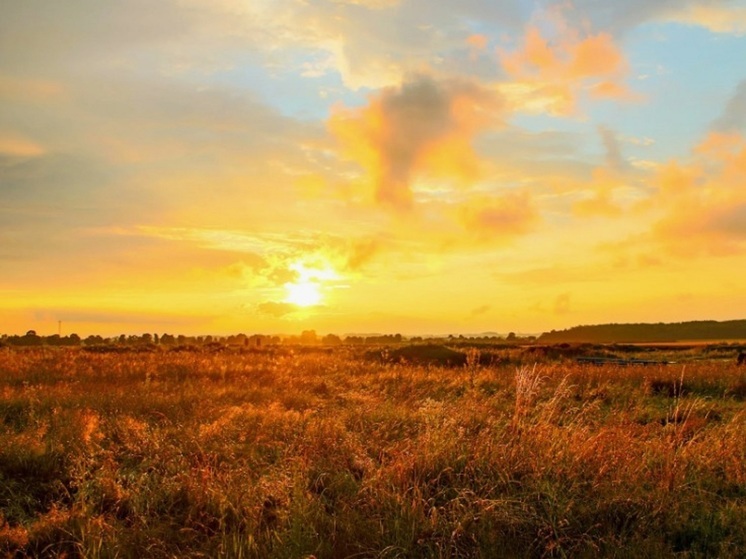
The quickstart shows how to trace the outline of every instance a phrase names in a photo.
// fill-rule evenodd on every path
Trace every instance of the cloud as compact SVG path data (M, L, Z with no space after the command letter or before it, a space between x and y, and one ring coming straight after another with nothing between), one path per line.
M468 182L478 175L480 162L472 147L472 140L479 131L495 123L500 107L499 100L493 93L471 82L456 80L437 81L428 76L417 76L396 87L387 87L371 98L368 105L358 109L337 108L330 118L329 128L338 139L345 154L360 164L372 177L376 203L401 212L412 209L414 202L412 182L420 176L433 176Z
M566 15L576 21L589 20L597 27L608 29L615 34L623 34L641 24L649 22L671 22L706 28L713 33L742 34L746 29L746 8L738 5L730 5L738 2L703 0L627 0L623 2L598 2L598 0L573 0L574 10L566 11Z
M469 56L470 60L475 60L480 54L486 50L488 43L488 36L481 34L474 34L467 37L466 42L469 47L470 51Z
M351 242L347 248L345 256L346 257L345 268L351 271L358 271L373 259L377 253L379 253L382 247L382 243L375 239L368 239Z
M742 80L739 84L727 104L721 116L713 122L712 129L719 132L726 132L741 131L746 133L746 80Z
M746 221L746 192L743 188L743 178L746 174L746 137L736 133L726 134L711 132L695 149L693 158L686 162L673 161L660 169L653 182L659 187L657 193L648 203L654 208L665 208L662 216L654 225L651 232L654 240L671 253L681 256L703 254L713 254L717 255L739 253L746 250Z
M617 189L624 186L617 175L604 168L599 167L594 170L592 181L590 185L590 195L576 202L573 206L573 211L576 215L588 217L590 216L617 217L621 215L622 210L621 206L615 199L614 194Z
M527 233L538 220L538 213L527 191L517 193L510 193L499 196L476 198L472 199L460 208L460 215L461 221L466 230L471 232L480 239L487 240L502 239Z
M488 304L484 304L474 308L468 315L473 318L476 317L481 316L489 312L492 308L492 306Z
M593 98L610 98L618 100L630 100L636 97L623 82L628 70L628 62L610 33L581 33L570 26L564 14L558 9L550 9L543 14L547 20L543 27L551 31L543 31L538 23L530 24L526 29L522 46L515 50L500 49L498 53L500 62L509 79L500 89L513 109L533 113L546 112L559 116L567 116L575 111L578 97L583 94Z
M607 127L599 124L598 128L598 132L601 138L606 151L606 164L609 169L617 172L622 171L627 167L627 163L622 154L620 145L616 133Z
M674 13L672 20L685 24L703 27L715 33L741 35L746 33L746 6L728 6L723 3L703 2L689 2L684 5L681 10Z
M298 306L288 303L273 302L269 301L257 305L257 310L261 313L272 317L279 318L292 314L298 311Z
M377 89L401 82L406 75L449 65L455 61L469 58L463 44L473 34L477 25L497 30L514 30L520 23L522 7L513 0L442 2L423 0L310 1L301 3L294 0L259 0L237 4L231 1L218 1L207 4L193 0L187 6L203 21L211 22L209 29L220 30L224 41L260 53L262 63L276 72L299 65L310 70L306 75L315 79L333 75L347 89L356 91L372 88ZM201 40L216 40L202 32Z
M630 149L645 149L653 143L650 139L623 136L605 125L598 125L597 130L604 151L603 162L593 167L589 177L585 177L569 182L569 192L578 197L572 205L572 211L576 216L609 218L618 217L628 222L633 220L631 212L650 196L651 188L649 182L653 172L657 167L656 163L644 164L639 160L625 157L623 147Z
M14 157L36 157L45 153L45 149L39 144L22 136L6 134L0 134L0 158L5 156Z

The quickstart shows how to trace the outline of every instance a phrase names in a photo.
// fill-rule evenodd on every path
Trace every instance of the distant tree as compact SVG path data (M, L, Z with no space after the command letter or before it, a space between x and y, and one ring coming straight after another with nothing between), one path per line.
M36 334L35 330L29 330L24 336L20 337L16 337L12 341L14 345L30 346L34 346L41 345L44 340Z
M514 332L510 332L507 337L506 340L506 341L511 342L513 342L517 340L517 337L515 333Z
M160 343L164 345L170 345L175 344L176 340L174 336L170 334L165 333L161 335L160 339Z
M317 334L315 330L307 330L302 332L300 338L300 342L304 344L314 344L318 342Z
M329 333L331 334L328 334L322 338L322 344L327 345L338 345L342 343L342 341L340 337L334 334Z

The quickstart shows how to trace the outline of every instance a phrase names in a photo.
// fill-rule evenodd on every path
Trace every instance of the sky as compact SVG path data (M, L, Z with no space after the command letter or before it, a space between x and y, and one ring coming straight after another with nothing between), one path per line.
M746 2L722 0L533 1L511 0L72 0L65 2L1 0L0 37L0 333L113 335L149 332L195 334L334 332L338 333L466 334L484 332L537 333L581 324L746 319Z

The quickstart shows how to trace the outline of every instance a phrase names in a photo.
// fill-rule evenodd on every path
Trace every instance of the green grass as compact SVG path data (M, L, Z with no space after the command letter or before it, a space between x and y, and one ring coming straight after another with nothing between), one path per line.
M0 353L0 554L9 557L244 557L248 558L441 557L739 557L746 548L746 407L743 394L744 374L732 361L701 359L701 348L685 365L637 367L579 365L559 352L523 353L517 348L493 351L488 361L471 354L465 366L453 368L376 361L344 348L330 352L190 352L92 353L76 349L34 348Z

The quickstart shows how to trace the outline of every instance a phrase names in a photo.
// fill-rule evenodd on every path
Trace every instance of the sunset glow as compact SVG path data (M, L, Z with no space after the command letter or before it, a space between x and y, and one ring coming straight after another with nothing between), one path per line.
M316 305L320 302L322 298L318 284L311 282L306 282L302 283L289 283L285 285L287 292L286 302L302 307L306 307Z
M31 0L6 4L0 27L0 333L137 334L147 332L197 334L371 332L413 334L541 332L580 324L746 318L746 146L746 2L708 0L603 2L366 0L242 2L39 2Z
M289 269L296 273L297 277L295 281L289 282L284 285L287 295L284 301L291 304L301 307L309 307L317 305L323 302L324 296L322 292L324 285L340 278L335 271L328 266L320 268L309 267L301 262L297 262L290 265Z

